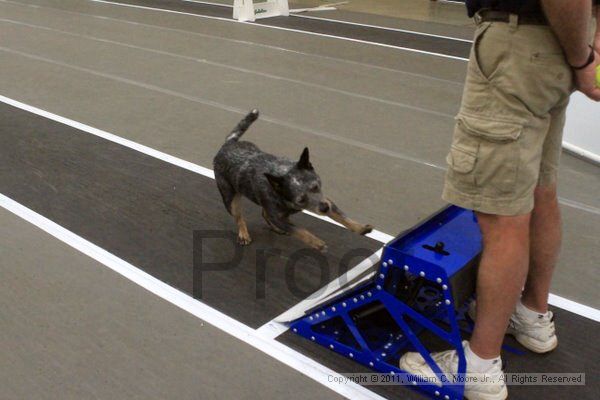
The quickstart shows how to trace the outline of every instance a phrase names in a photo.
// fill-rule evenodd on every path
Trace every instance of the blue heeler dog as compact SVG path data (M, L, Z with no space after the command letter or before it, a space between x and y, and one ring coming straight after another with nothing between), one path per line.
M310 162L308 148L304 149L300 158L297 162L265 153L252 143L238 140L258 117L258 110L252 110L227 137L225 142L215 157L213 162L216 182L227 211L233 216L238 227L238 244L249 245L251 240L240 206L241 196L245 196L253 202L262 207L262 214L266 222L276 233L294 236L318 251L326 251L327 247L323 241L305 229L297 227L288 220L291 215L304 209L327 216L340 223L352 231L363 235L372 231L373 226L360 224L348 218L331 200L324 196L321 190L321 181Z

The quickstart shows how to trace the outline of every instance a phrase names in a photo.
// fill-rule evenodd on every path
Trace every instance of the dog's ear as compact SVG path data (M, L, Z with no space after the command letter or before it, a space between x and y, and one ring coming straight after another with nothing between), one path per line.
M284 177L280 176L276 176L265 172L264 176L266 177L268 181L276 192L281 192L284 181Z
M313 170L313 167L309 160L309 151L308 147L305 147L298 162L297 163L297 168L300 169Z

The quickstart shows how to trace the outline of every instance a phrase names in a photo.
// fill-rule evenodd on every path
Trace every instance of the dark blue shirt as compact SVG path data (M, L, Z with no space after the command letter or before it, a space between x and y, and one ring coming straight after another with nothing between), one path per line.
M471 17L479 10L483 8L487 8L500 11L504 11L521 15L526 14L537 14L541 15L542 13L541 5L539 0L466 0L469 17Z
M539 0L466 0L469 17L471 17L479 10L483 8L489 8L495 10L504 11L521 15L528 14L533 14L542 15L543 11ZM600 4L600 0L594 0L594 4Z

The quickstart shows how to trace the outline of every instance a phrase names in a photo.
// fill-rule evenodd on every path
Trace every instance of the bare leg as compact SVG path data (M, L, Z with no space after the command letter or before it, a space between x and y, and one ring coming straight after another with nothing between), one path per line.
M247 245L251 243L251 238L248 231L247 226L242 214L241 205L241 194L236 194L233 198L231 205L231 213L233 216L238 227L238 243L242 245Z
M561 219L557 196L556 185L537 187L535 191L535 206L531 216L530 247L531 251L529 271L521 301L527 308L544 314L548 309L548 298L553 272L558 259L561 242Z
M374 226L361 224L349 218L339 209L335 203L328 199L330 206L328 212L325 214L335 221L341 224L350 230L359 234L364 235L371 232Z
M510 317L514 310L526 278L529 260L529 227L531 214L516 216L501 216L477 213L478 220L483 236L483 252L478 274L477 289L477 312L474 330L470 342L470 349L482 358L489 359L498 357Z

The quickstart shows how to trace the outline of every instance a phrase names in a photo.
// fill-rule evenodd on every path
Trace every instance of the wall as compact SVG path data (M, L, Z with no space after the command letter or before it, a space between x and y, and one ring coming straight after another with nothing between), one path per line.
M600 103L594 102L588 99L580 93L573 93L567 114L567 122L564 133L563 144L564 148L600 164Z

